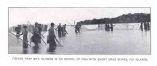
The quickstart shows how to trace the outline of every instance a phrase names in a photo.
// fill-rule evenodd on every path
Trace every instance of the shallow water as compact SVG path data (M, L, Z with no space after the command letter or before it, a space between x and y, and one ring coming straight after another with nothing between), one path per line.
M67 54L80 55L85 55L100 54L104 55L111 54L115 55L120 54L132 54L130 55L139 54L150 54L151 49L150 38L150 31L142 31L138 29L128 30L122 30L116 29L112 31L98 30L92 30L88 31L86 30L82 30L82 32L75 35L74 28L75 27L67 26L67 32L68 32L67 36L60 38L58 38L63 46L64 47L57 47L55 51L53 52L48 52L47 50L49 46L42 41L42 44L40 44L39 49L34 50L33 48L34 44L32 42L30 47L27 49L23 50L22 47L22 42L20 39L18 43L17 40L12 34L9 34L9 54L24 54L22 53L29 54L56 54L63 55ZM45 37L44 40L45 41L46 41L47 33L48 32L44 33L43 31ZM29 32L29 39L32 35L31 32L30 34ZM57 32L56 35L57 37ZM22 39L22 36L21 37Z

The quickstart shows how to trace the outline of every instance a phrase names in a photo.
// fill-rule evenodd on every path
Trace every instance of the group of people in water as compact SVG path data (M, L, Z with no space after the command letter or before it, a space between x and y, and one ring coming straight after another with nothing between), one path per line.
M145 31L150 30L150 22L141 22L140 28L142 32L144 29Z
M56 37L55 32L55 30L58 32L58 37L60 38L65 36L69 33L66 31L66 24L62 25L61 24L60 22L59 25L55 28L55 24L53 23L50 24L50 28L48 30L47 42L44 41L42 37L44 37L41 32L42 32L42 29L41 24L40 24L36 22L33 28L33 31L29 31L28 30L28 25L22 25L24 26L18 25L15 29L17 39L21 39L19 38L22 34L23 35L23 40L22 38L23 42L23 48L28 48L30 45L28 39L28 32L30 32L32 35L30 39L31 40L29 41L34 43L34 47L35 49L39 48L39 44L40 44L42 40L45 44L49 44L49 48L48 51L54 51L56 48L57 44L60 44L61 45L59 41ZM150 30L150 23L146 22L142 23L141 21L141 25L140 28L142 31L145 30ZM105 24L105 30L108 31L113 31L113 24L111 23L107 23L109 24ZM77 23L74 28L75 28L75 33L80 33L81 25L80 23ZM22 29L22 33L21 32ZM46 29L47 31L47 28Z
M113 31L114 28L113 23L106 23L102 25L100 24L98 24L98 29L100 30L104 29L103 30L105 29L105 31Z
M28 43L28 39L27 35L28 37L28 32L30 32L32 35L30 39L31 42L30 43L33 42L34 43L34 47L33 47L35 50L39 48L39 44L41 43L42 40L45 44L49 44L49 48L48 51L54 51L56 49L57 43L60 45L61 45L58 39L56 38L55 31L56 29L58 32L58 37L60 38L64 36L66 36L66 34L68 34L66 30L66 24L62 25L61 26L61 22L57 27L58 28L53 27L56 25L53 23L50 24L50 28L48 30L47 42L44 41L42 37L45 37L40 33L42 32L42 28L40 24L36 22L35 24L32 33L31 31L28 31L28 25L26 26L27 25L23 25L21 28L21 25L19 25L16 27L15 28L16 35L17 39L21 39L19 38L22 34L23 35L23 40L22 38L23 42L23 47L24 49L29 47L30 46L29 41ZM22 33L21 32L22 29Z
M59 38L65 36L67 35L65 34L68 34L66 30L66 24L65 24L62 26L60 22L56 29L58 32L58 36Z
M105 25L105 30L108 31L113 31L113 24L112 23L108 23L106 24Z

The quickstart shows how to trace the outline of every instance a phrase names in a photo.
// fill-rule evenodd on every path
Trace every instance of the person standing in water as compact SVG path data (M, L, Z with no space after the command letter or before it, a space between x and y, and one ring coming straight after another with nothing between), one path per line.
M67 24L63 25L62 30L62 36L66 36L66 34L68 34L66 30L66 25Z
M40 47L38 45L40 42L41 38L38 26L38 23L35 23L35 28L33 30L33 36L31 37L31 41L35 44L35 48L36 48Z
M49 49L47 50L51 52L54 51L56 48L56 41L55 43L56 38L54 30L54 23L51 23L51 26L48 31L47 42L49 45Z
M23 30L21 35L23 35L23 48L28 48L28 41L27 37L28 33L27 26L23 26Z
M113 25L114 24L110 23L110 28L112 32L113 30Z
M60 38L62 35L62 29L61 24L60 22L57 28L58 32L58 37Z
M41 24L38 24L39 34L41 37L42 28ZM40 38L39 43L41 43L41 39Z
M140 27L141 31L143 31L143 23L142 21Z
M82 24L78 23L75 25L75 33L80 33L81 25Z
M19 39L21 30L21 25L17 25L19 26L15 27L16 34L16 38Z

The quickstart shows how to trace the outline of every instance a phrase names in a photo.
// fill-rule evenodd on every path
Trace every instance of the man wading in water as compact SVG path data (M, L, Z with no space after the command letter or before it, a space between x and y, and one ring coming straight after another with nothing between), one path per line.
M53 52L56 48L56 44L55 40L57 40L55 35L54 28L54 23L51 23L51 26L48 31L50 31L47 33L49 33L47 37L47 42L49 45L49 49L48 50L49 52Z
M38 23L35 23L35 28L33 30L33 36L31 37L31 41L35 44L34 48L39 48L38 44L40 43L41 38L38 26Z
M28 48L28 41L27 37L28 33L27 26L23 26L24 29L23 30L21 35L23 35L23 48Z

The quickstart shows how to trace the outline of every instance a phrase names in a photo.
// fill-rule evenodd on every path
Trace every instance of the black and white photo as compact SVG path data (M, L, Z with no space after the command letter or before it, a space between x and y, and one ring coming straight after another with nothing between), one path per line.
M8 25L9 23L8 30L8 54L42 54L63 55L150 55L151 53L151 8L149 7L40 7L8 7Z

